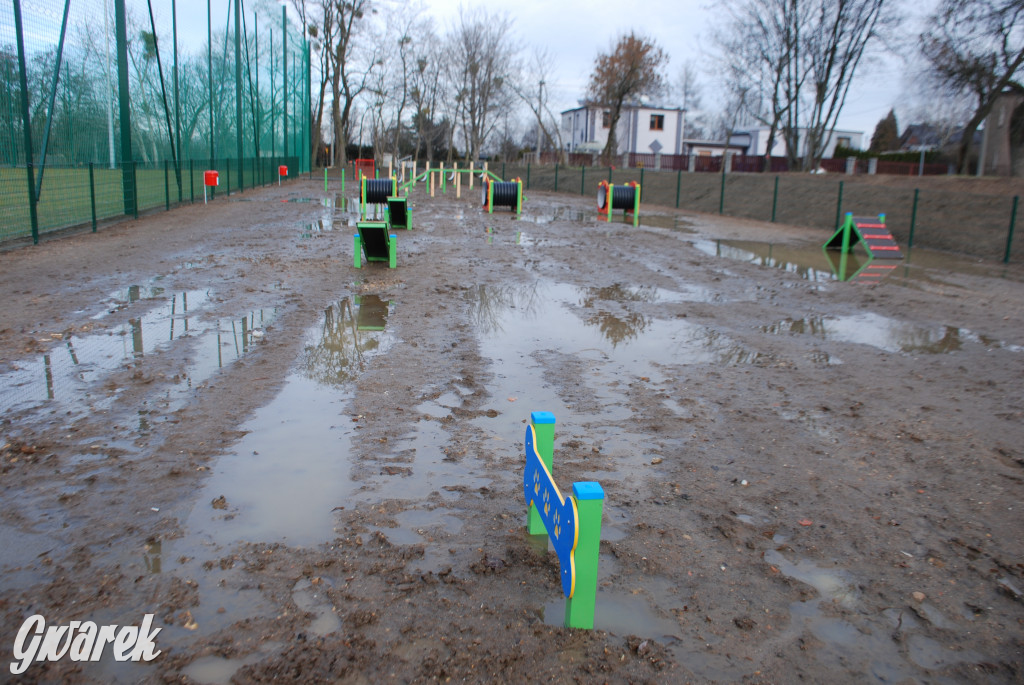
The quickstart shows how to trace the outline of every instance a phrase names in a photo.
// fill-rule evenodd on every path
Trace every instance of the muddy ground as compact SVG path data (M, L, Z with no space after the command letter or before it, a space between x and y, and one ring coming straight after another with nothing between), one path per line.
M0 459L0 660L7 679L15 636L26 617L126 625L154 613L161 656L147 664L40 662L19 678L26 682L524 682L1019 682L1024 676L1024 268L919 251L876 286L836 281L820 249L821 231L645 207L641 226L596 221L592 199L532 193L519 220L505 210L482 214L476 191L460 199L412 193L414 230L398 232L398 268L352 264L353 211L336 189L300 180L0 253ZM525 422L539 409L557 415L554 476L565 492L573 481L599 480L605 492L595 631L565 629L557 558L544 541L527 537L521 486Z

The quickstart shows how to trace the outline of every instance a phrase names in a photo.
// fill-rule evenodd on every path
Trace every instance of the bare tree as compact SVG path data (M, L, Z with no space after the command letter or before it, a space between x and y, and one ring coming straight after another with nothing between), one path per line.
M521 101L527 105L536 120L536 124L542 138L538 141L540 150L547 146L553 147L558 153L559 160L563 160L564 150L559 122L550 108L550 98L544 102L545 86L552 81L552 69L556 61L551 53L546 48L535 48L525 67L523 76L514 87L514 91Z
M869 48L883 39L899 22L891 8L892 0L731 0L726 22L717 32L717 42L726 62L732 90L745 91L748 114L769 127L769 153L777 129L781 128L786 141L787 153L792 167L814 168L818 165L844 106L854 77Z
M459 116L466 141L466 160L478 160L489 135L498 123L497 113L509 106L513 97L511 86L516 74L518 49L512 33L512 22L507 15L492 15L481 9L460 10L459 20L451 35L451 63L455 70L456 100L459 106Z
M743 91L744 97L740 99L746 116L768 127L766 156L770 156L777 135L792 104L789 95L798 93L804 79L804 71L793 68L792 61L798 53L792 15L795 3L790 0L738 0L727 7L728 22L715 30L715 42L718 46L727 91L734 95Z
M964 127L957 155L957 165L960 173L967 173L968 155L976 130L988 115L999 94L1010 85L1021 86L1017 76L1024 61L1024 3L1020 0L942 0L935 13L929 18L927 31L922 33L920 39L923 54L932 66L934 78L952 95L970 93L974 102L973 113Z
M410 75L412 83L409 94L415 112L413 118L416 141L416 159L418 162L421 146L424 150L427 160L433 160L435 142L440 128L437 120L439 104L443 91L443 48L428 20L421 29L420 39L414 43L414 65Z
M668 60L667 54L650 39L631 33L619 37L608 54L598 53L588 88L588 96L592 101L610 109L609 137L602 155L608 162L617 151L616 130L623 106L628 98L660 94L664 89L664 80L660 72Z
M347 160L346 146L351 137L352 115L356 100L367 87L368 79L378 59L373 40L361 42L360 38L368 33L369 18L373 11L371 0L320 0L324 18L328 12L332 13L331 20L323 19L321 35L325 48L330 54L328 67L330 72L331 94L331 115L335 143L334 156L334 166L343 166Z

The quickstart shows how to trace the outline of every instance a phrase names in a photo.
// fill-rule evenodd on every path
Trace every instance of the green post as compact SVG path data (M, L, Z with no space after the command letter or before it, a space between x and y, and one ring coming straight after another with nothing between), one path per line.
M236 151L238 159L238 184L240 192L244 192L243 140L242 87L241 44L241 0L234 0L234 6L235 24L234 28L235 58L235 70L236 130Z
M38 244L39 239L37 205L38 200L35 190L35 185L32 140L31 119L29 104L29 92L27 82L27 72L20 0L14 0L13 4L18 51L19 73L19 82L21 94L21 109L25 149L26 171L31 229L33 244ZM123 12L123 3L119 7ZM126 204L126 214L128 209Z
M558 163L556 162L554 170L554 192L558 192L558 173L559 169L558 167Z
M529 162L528 161L527 169L526 184L526 188L529 189L530 185L530 178L531 166Z
M189 164L189 171L190 193L190 200L194 205L195 199L194 169L193 161L190 157Z
M397 250L397 235L389 235L389 241L388 245L389 253L389 268L396 268L397 260L396 256Z
M133 191L132 201L133 211L133 215L135 219L138 219L139 213L138 192L137 169L137 163L133 161L130 162L131 168L130 177L131 175L131 187Z
M118 76L119 118L121 144L121 151L123 194L125 202L124 213L138 216L138 198L135 169L132 148L132 139L131 112L129 92L129 70L127 50L127 24L125 4L124 0L116 0L114 4L117 48Z
M341 173L341 193L344 197L345 189L345 170L346 169L342 168Z
M225 158L226 174L226 195L230 197L231 177L231 172L230 158Z
M581 164L581 196L585 195L585 166Z
M522 210L523 192L523 186L521 180L517 180L517 189L516 212L517 215L521 214Z
M839 278L840 281L845 281L847 276L847 267L848 253L850 249L850 240L853 227L852 213L848 213L846 220L843 225L842 248L840 257ZM842 182L840 182L840 195L841 197Z
M361 268L361 253L362 249L361 238L360 234L356 233L353 237L354 239L354 267L358 269Z
M720 185L720 194L719 213L720 215L724 213L724 202L726 178L726 167L727 153L722 156L722 169Z
M488 213L493 213L493 189L494 183L489 183L487 187L488 199L487 203Z
M1019 196L1014 196L1012 206L1011 215L1007 239L1003 262L1008 263L1010 259L1012 242L1019 199Z
M92 232L97 232L97 225L96 202L94 176L94 164L90 161L89 168L90 200L91 200L92 228Z
M776 214L778 194L779 176L776 176L774 182L773 199L772 203L771 220L772 223L776 222Z
M555 416L549 412L532 412L531 417L531 424L534 428L536 436L536 451L547 468L549 473L553 473L553 449L555 425ZM527 532L531 535L548 534L546 528L535 505L531 504L528 513Z
M169 175L169 164L166 159L164 163L165 189L165 211L170 211Z
M836 230L838 230L840 223L842 202L843 190L844 181L839 181L838 192L836 215L836 223L835 221ZM846 245L844 241L844 254L846 249ZM845 236L844 239L845 242Z
M912 209L912 213L909 232L908 243L908 250L912 248L913 245L914 235L916 224L916 218L919 196L919 189L915 188Z
M325 194L328 190L328 174L326 166L324 169L324 188Z
M640 171L640 182L641 188L644 184L644 181L645 167L641 166Z
M506 170L506 166L505 162L503 162L502 167L502 174L501 176L503 181L507 177L505 176Z
M611 184L612 182L612 168L610 165L608 168L608 183Z
M572 597L566 599L565 610L565 626L570 628L593 629L595 612L598 575L599 550L604 498L604 491L598 482L578 482L573 484L573 496L576 500L578 516L578 541L574 552L575 570L575 583Z
M680 203L681 178L682 171L680 168L677 172L677 184L676 193L675 206L678 210Z

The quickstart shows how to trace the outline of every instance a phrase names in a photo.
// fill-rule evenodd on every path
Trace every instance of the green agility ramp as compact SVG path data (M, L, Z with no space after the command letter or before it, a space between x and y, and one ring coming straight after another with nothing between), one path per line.
M892 234L886 226L884 213L874 217L854 217L852 213L847 213L844 222L822 247L838 280L870 283L879 281L897 266L896 260L903 260L903 255ZM855 266L851 275L848 260L853 259L852 251L858 243L863 245L869 259L860 267ZM836 250L840 251L839 265L835 264L829 252ZM872 263L877 259L882 261L878 264Z
M360 233L354 234L354 264L355 268L361 268L362 257L365 256L367 262L387 262L390 269L396 267L396 251L397 237L389 232L389 223L380 221L365 221L356 223Z

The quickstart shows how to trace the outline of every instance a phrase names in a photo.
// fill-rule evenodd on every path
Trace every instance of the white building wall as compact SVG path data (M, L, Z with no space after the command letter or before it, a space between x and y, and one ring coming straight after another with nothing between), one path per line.
M822 158L831 158L840 139L849 139L849 146L858 149L863 149L864 132L835 130L830 133ZM750 155L764 156L767 152L769 127L765 126L747 130L751 137ZM771 153L772 156L783 157L787 155L787 146L781 131L776 131ZM799 156L803 156L807 149L806 145L807 137L806 129L801 129L800 134Z
M617 154L629 152L652 153L650 146L656 139L661 146L661 154L681 154L685 112L680 110L641 108L623 108L616 130ZM562 126L564 139L569 142L569 151L573 151L584 143L594 143L603 147L608 141L609 129L602 126L604 109L595 107L581 108L562 112ZM652 114L659 114L664 117L663 130L650 130L650 119Z

